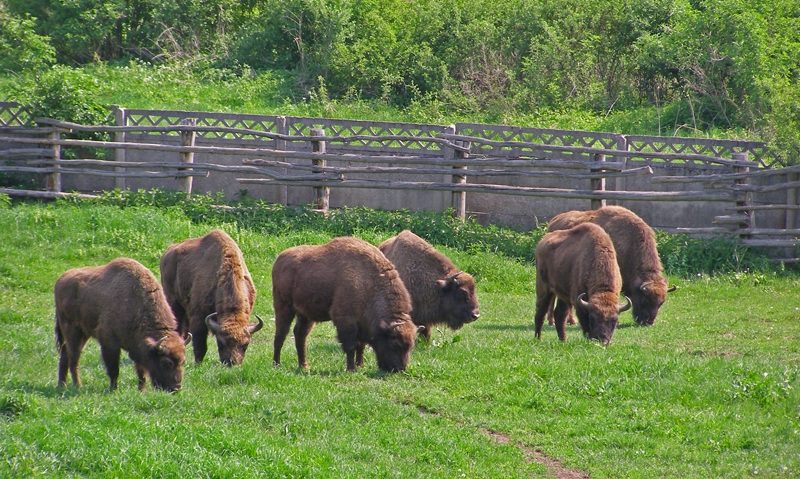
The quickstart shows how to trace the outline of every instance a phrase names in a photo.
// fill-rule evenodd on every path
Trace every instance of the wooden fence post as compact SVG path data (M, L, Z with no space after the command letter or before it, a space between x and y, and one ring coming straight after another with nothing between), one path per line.
M192 130L193 131L181 131L181 145L185 147L191 147L195 146L196 132ZM188 196L192 194L193 177L187 176L180 179L182 191ZM186 164L190 164L194 163L194 152L181 152L180 154L182 163ZM193 127L196 126L196 118L185 118L180 123L180 125ZM179 168L179 170L183 170L186 168Z
M451 201L454 212L454 216L464 222L466 218L466 191L453 191ZM466 185L467 181L467 176L458 171L467 170L467 165L461 165L457 166L453 166L453 170L459 173L453 173L451 181L454 185ZM467 151L459 150L454 150L454 160L467 159L469 155ZM455 143L468 149L470 146L470 142L464 142L458 141Z
M629 149L627 138L625 135L619 135L618 134L616 148L621 151L627 152ZM626 179L619 175L614 181L614 191L626 191ZM623 170L627 169L628 161L628 157L626 156L613 157L614 162L622 162L625 166ZM617 200L612 203L616 205L621 205L622 201Z
M60 193L62 189L60 168L61 154L61 146L62 145L55 143L61 139L61 129L56 128L47 136L50 142L53 162L53 172L47 177L47 191Z
M278 116L276 123L277 133L284 135L288 135L288 124L286 116ZM279 191L279 200L282 205L288 205L288 185L278 185ZM276 139L276 149L279 150L284 151L288 150L288 141L281 139ZM283 170L283 175L288 175L288 168L284 167Z
M114 112L115 121L115 125L123 127L127 125L127 114L125 109L115 105L112 108ZM114 152L114 157L115 161L122 162L126 161L126 150L123 148L116 148ZM126 178L118 175L115 179L115 187L123 191L126 187ZM126 133L123 131L119 131L114 133L114 141L120 143L126 143ZM124 173L128 170L123 167L115 167L115 172Z
M605 192L606 180L605 178L599 178L590 180L591 184L591 190L598 192ZM606 199L591 199L591 209L597 209L601 207L606 206ZM606 156L603 154L595 154L594 159L595 163L602 163L606 161ZM596 172L601 170L592 168L590 171Z
M734 190L734 195L736 199L737 215L741 214L743 218L739 225L739 229L755 228L754 210L739 210L740 207L748 207L752 205L753 195L752 191L745 190ZM748 162L748 152L732 153L732 159L738 161ZM750 179L746 178L738 178L734 180L735 187L743 187L748 188ZM741 166L737 165L733 167L734 173L746 173L750 171L749 166ZM747 233L743 233L739 232L740 239L745 239L751 236Z
M314 195L315 197L313 205L315 209L319 210L324 213L328 212L329 206L330 188L326 186L314 187ZM326 153L326 142L321 140L311 140L312 152L324 154ZM312 137L324 137L325 133L324 129L319 129L315 128L310 131ZM322 158L312 160L313 165L317 167L326 167L326 160ZM321 173L322 171L314 168L313 172L317 173Z
M798 205L798 192L797 188L787 188L786 203L789 207L785 212L785 229L796 229L796 220L797 210L791 207ZM787 176L787 182L796 182L800 176L796 173L792 173Z

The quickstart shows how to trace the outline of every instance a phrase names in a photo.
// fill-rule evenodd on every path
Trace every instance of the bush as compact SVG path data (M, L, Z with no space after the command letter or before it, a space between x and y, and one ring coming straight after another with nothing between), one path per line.
M42 70L55 62L55 50L49 42L49 38L35 33L35 20L28 16L21 18L13 15L5 11L0 3L0 22L3 26L0 30L0 72L10 72L15 73L32 71L37 72Z

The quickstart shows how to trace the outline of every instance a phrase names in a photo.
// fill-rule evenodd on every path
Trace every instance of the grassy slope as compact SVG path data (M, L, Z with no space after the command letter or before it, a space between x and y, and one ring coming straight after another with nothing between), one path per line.
M607 350L583 340L573 327L565 344L559 344L551 327L537 343L532 335L533 267L488 254L445 250L465 270L477 272L483 318L459 331L437 330L432 343L417 346L408 374L380 376L370 353L365 368L354 374L344 373L344 360L330 324L320 324L310 336L310 373L297 371L292 340L286 343L282 368L271 367L273 322L257 335L242 368L221 368L212 347L206 363L188 366L181 394L137 393L133 369L127 360L122 368L120 390L110 394L96 343L87 345L82 362L83 390L60 392L55 389L56 359L52 334L52 285L60 273L71 267L101 263L121 255L134 257L156 272L160 254L169 243L206 232L211 226L192 224L174 209L20 205L0 212L0 373L0 476L244 477L248 476L329 477L546 477L545 467L527 463L520 449L492 441L483 430L497 431L595 477L741 477L756 473L768 477L796 477L800 472L800 321L799 279L795 277L741 276L681 282L653 328L633 328L628 314ZM241 244L259 292L255 312L271 318L270 269L276 253L293 244L326 241L325 235L302 230L280 238L261 235L221 224Z

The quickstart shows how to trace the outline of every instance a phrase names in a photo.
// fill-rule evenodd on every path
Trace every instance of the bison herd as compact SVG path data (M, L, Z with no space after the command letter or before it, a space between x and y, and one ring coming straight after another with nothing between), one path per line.
M97 339L112 389L117 386L121 350L127 351L136 368L139 389L143 389L148 375L154 388L177 392L181 386L186 345L192 344L196 363L204 360L209 332L215 338L220 361L227 366L241 364L253 335L264 326L262 318L251 319L257 291L237 243L221 230L214 230L202 237L189 239L168 248L160 260L161 282L147 268L131 258L118 258L102 266L71 269L61 275L55 285L55 338L59 353L58 386L65 387L68 369L75 387L80 385L78 365L82 349L90 337ZM306 338L317 322L332 321L345 356L348 372L362 365L366 344L374 350L379 368L390 373L406 369L418 334L429 340L433 324L444 324L455 330L480 318L474 277L456 267L451 260L408 229L376 246L353 237L338 237L323 245L290 247L278 255L272 269L272 294L276 325L273 354L274 365L279 365L282 346L292 324L299 367L307 368ZM551 219L549 230L535 248L536 290L535 336L539 339L545 316L549 314L561 341L566 339L565 325L574 311L584 335L608 345L617 326L619 314L632 307L636 324L652 325L668 291L652 230L644 221L626 208L611 206L595 210L565 212Z

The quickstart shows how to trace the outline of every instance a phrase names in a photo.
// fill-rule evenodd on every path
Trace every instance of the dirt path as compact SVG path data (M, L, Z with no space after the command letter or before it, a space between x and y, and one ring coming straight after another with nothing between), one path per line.
M591 476L585 472L568 468L559 461L544 454L542 451L534 449L514 441L507 435L503 433L479 427L479 431L499 444L510 444L521 450L525 458L529 462L535 462L544 465L548 470L551 475L557 479L590 479ZM407 402L403 404L415 406L421 415L442 417L442 414L425 406Z

